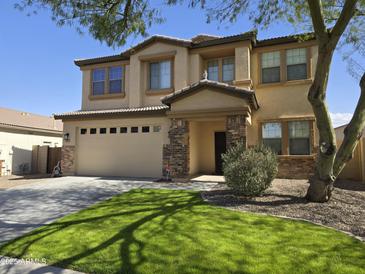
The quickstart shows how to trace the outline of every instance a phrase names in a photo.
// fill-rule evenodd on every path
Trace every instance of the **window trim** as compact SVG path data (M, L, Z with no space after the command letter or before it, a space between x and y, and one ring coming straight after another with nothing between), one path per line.
M227 83L234 83L236 80L236 66L235 55L231 55L227 56L217 57L212 58L208 58L204 60L204 68L208 73L208 62L217 60L218 62L218 82ZM234 62L233 61L234 66L233 71L233 80L227 81L223 81L223 59L233 58Z
M312 70L312 48L315 44L312 43L307 45L286 45L282 47L269 47L258 50L257 55L257 82L258 86L272 86L286 84L294 84L306 82L311 82L313 77ZM306 48L307 74L307 79L291 80L287 80L287 75L286 52L288 50L295 49L299 49L302 48ZM271 83L262 83L262 54L269 52L274 52L279 50L280 54L280 81Z
M313 157L316 152L315 145L316 136L315 135L315 117L293 117L295 118L277 119L272 119L262 120L258 122L259 127L258 128L258 137L259 143L263 143L262 132L262 128L263 124L268 123L281 123L282 135L282 154L278 157ZM308 121L309 123L310 137L309 135L310 146L309 150L311 154L305 155L291 155L289 152L289 121Z
M159 57L153 58L147 60L144 62L146 67L145 72L146 70L146 78L145 76L146 82L146 92L145 90L146 95L161 95L168 94L174 91L174 75L175 71L174 64L174 56L163 56ZM171 85L170 88L156 89L151 89L150 84L150 72L151 74L150 68L150 64L153 63L159 62L163 62L166 61L170 61L170 81Z
M296 156L311 155L313 152L313 148L311 144L311 131L312 129L310 121L306 120L296 120L296 121L289 121L287 122L288 126L288 154L291 156ZM290 137L289 128L289 123L292 122L297 122L308 122L309 132L309 136L307 137L305 137L309 139L309 154L292 154L290 150L290 140L293 139L302 139L297 137L296 138Z
M107 99L120 98L124 98L126 91L125 93L126 68L126 64L122 63L124 64L115 64L100 66L98 66L90 68L90 83L89 90L90 88L89 96L89 100ZM120 93L110 93L110 90L109 85L110 87L109 74L110 68L114 68L115 67L122 67L122 89ZM100 95L94 95L93 92L93 71L99 69L104 69L105 71L105 76L104 93Z
M280 126L281 133L280 140L281 147L280 149L280 153L277 153L277 155L284 155L283 152L283 146L284 140L283 131L284 133L283 127L283 123L279 121L266 121L261 123L260 124L260 128L261 126L260 133L260 143L264 143L264 139L280 139L278 138L263 138L263 128L264 124L279 124Z
M108 70L105 68L96 68L91 70L91 89L90 91L92 96L99 97L97 96L102 96L106 93L107 87L106 88L107 76ZM94 72L97 70L103 70L104 72L104 80L102 81L94 81ZM100 83L103 82L104 84L103 89L103 93L101 94L94 94L94 83Z

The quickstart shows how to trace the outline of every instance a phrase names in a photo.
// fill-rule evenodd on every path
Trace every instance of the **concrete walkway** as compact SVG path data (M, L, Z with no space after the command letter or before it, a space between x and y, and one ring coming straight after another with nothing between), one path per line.
M156 183L150 180L115 178L85 177L64 177L60 178L55 178L43 179L40 183L28 184L22 185L5 190L0 190L0 244L19 236L41 226L51 222L61 217L80 210L100 201L107 199L117 194L125 192L137 188L173 189L190 190L207 190L219 187L217 183L202 182L180 183ZM77 273L75 272L61 272L65 270L45 267L41 265L29 264L2 264L0 260L0 274L5 273Z

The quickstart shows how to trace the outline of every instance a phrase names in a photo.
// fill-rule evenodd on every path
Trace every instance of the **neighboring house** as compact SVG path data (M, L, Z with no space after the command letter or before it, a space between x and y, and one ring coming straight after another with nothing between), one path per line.
M314 38L303 42L296 35L257 41L255 31L224 37L200 35L188 40L156 35L118 55L74 61L82 72L82 110L55 115L56 119L62 119L64 123L64 132L68 138L63 147L63 171L68 174L108 176L115 175L123 176L160 177L167 167L175 177L185 177L197 174L220 174L222 170L221 154L237 141L243 141L248 148L262 142L272 147L278 154L280 165L279 176L289 178L306 178L313 172L314 156L317 146L315 120L312 109L307 99L307 93L313 78L317 57L317 46Z
M352 156L352 158L347 164L339 176L339 178L365 182L365 130L364 130L361 138ZM339 145L341 144L344 138L344 131L347 125L348 124L335 128L337 143Z
M39 145L55 146L62 147L62 131L63 129L62 122L54 120L54 118L4 108L0 108L0 176L3 175L19 174L30 173L32 169L32 154L33 146Z

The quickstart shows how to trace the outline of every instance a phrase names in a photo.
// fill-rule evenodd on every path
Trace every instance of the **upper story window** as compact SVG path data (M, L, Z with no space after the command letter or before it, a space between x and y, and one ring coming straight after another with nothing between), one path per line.
M123 66L115 66L113 67L92 69L92 95L96 96L108 94L117 94L123 92L123 80L124 74L123 76L124 71Z
M297 49L291 49L286 51L287 76L287 80L292 80L307 79L307 52L306 48L299 48Z
M234 65L235 61L233 57L228 57L230 58L224 58L222 62L222 74L223 82L229 82L234 80Z
M224 57L226 58L221 58L210 60L207 61L207 67L208 79L213 81L222 82L230 82L234 80L235 68L235 58L233 57Z
M280 51L276 51L274 52L270 52L262 53L261 58L261 67L262 71L261 73L262 79L262 83L271 83L280 82Z
M113 67L109 68L109 93L122 93L123 67L119 66L117 67Z
M275 83L283 81L290 81L297 80L308 79L309 76L307 71L308 49L306 48L297 48L284 50L279 51L267 52L261 54L261 83Z
M281 153L282 155L282 130L281 123L276 122L274 123L264 123L262 126L262 138L263 144L269 147L275 152L280 155Z
M150 79L149 88L152 90L168 89L172 88L172 64L171 60L166 60L162 61L156 62L151 62L149 65L149 75Z
M209 60L207 63L207 67L208 79L214 81L219 81L219 64L218 60Z
M99 69L94 69L92 73L92 94L95 95L100 95L104 94L105 90L105 69L103 68Z
M289 133L289 154L292 155L309 155L310 153L310 130L309 121L291 121L288 123Z

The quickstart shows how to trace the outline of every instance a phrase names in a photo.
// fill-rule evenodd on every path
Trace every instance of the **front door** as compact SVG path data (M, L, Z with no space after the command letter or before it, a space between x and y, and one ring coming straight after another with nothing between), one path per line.
M226 133L224 132L215 132L215 172L220 175L223 173L222 170L222 154L226 152Z

